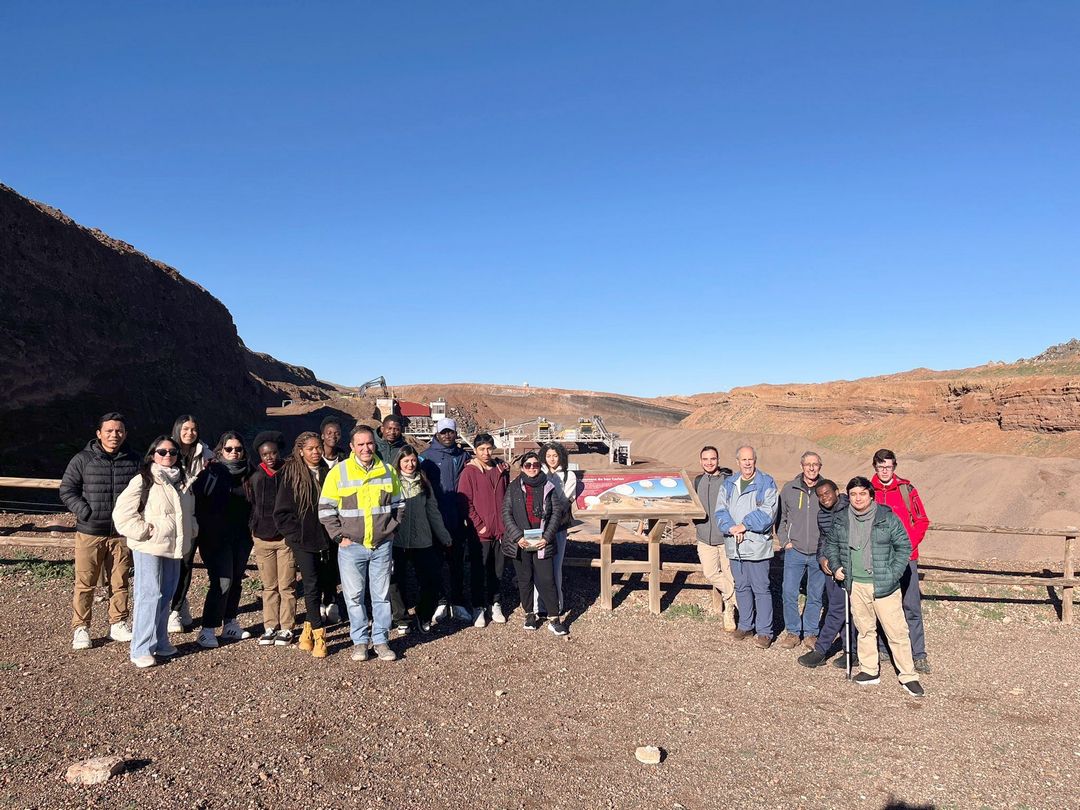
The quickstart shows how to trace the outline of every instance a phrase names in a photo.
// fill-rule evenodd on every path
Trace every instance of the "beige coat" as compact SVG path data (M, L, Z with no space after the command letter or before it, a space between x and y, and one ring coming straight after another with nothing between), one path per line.
M190 550L197 532L197 525L194 515L194 497L190 491L182 491L175 485L160 477L156 478L150 490L143 513L139 515L138 508L142 490L143 480L142 475L136 475L116 501L112 517L119 533L127 539L127 545L131 550L166 558L179 559Z

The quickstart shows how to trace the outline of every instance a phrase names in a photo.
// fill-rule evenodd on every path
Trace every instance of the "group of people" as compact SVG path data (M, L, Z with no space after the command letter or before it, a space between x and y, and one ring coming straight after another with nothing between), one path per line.
M389 414L376 429L360 423L350 432L348 450L341 449L342 424L332 417L323 421L319 432L302 432L288 448L280 432L261 432L248 447L238 431L225 431L212 449L200 439L199 421L188 413L177 418L170 433L155 437L142 457L126 448L127 431L124 416L113 411L99 418L95 438L68 463L59 496L77 520L72 649L89 649L93 593L103 576L109 586L109 637L130 644L130 659L138 667L148 667L178 652L168 636L194 626L188 597L196 549L207 570L208 584L196 642L206 649L254 635L238 622L242 580L253 551L262 585L262 645L297 645L318 659L327 656L326 627L341 620L340 602L348 618L353 660L395 660L389 632L430 631L433 623L454 619L479 627L507 621L501 594L506 559L513 560L526 631L546 626L558 637L569 634L563 618L562 564L577 482L562 444L551 443L520 458L520 474L511 480L509 465L495 458L495 440L484 432L473 439L473 454L460 444L454 419L440 419L430 445L420 453L403 438L401 417ZM298 574L305 607L303 627L296 633ZM409 568L416 579L415 593L410 593ZM135 593L129 611L129 586Z
M704 575L713 588L713 605L723 618L724 629L735 640L751 639L763 650L774 644L772 567L775 535L783 555L781 594L784 627L778 645L788 650L803 645L809 650L797 662L811 668L822 666L839 643L846 655L836 660L839 666L859 669L853 680L862 686L880 683L880 661L890 655L904 690L918 698L925 694L918 675L931 672L925 644L918 574L918 547L930 524L918 492L909 481L896 476L897 458L893 451L881 448L873 456L874 477L853 476L841 494L837 483L822 477L822 458L811 450L802 454L800 472L780 489L773 478L757 468L757 454L752 446L741 446L736 453L737 472L720 466L718 449L708 445L700 451L701 474L695 478L696 491L709 515L696 522L697 547ZM857 646L853 648L847 636L849 616L857 630ZM801 612L799 597L805 586L806 597ZM884 639L876 632L880 623Z

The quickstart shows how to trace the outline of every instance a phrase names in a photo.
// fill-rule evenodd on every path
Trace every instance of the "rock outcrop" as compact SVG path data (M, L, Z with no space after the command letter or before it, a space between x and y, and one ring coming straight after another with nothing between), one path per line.
M264 405L280 401L281 386L310 386L309 396L318 396L320 389L312 373L248 351L242 344L229 311L218 299L171 267L148 257L128 244L79 225L59 211L23 197L0 184L0 425L0 469L13 474L58 476L67 458L92 436L95 416L110 410L123 411L129 417L132 447L141 450L156 433L167 431L178 413L196 412L208 437L228 427L250 425L262 417Z

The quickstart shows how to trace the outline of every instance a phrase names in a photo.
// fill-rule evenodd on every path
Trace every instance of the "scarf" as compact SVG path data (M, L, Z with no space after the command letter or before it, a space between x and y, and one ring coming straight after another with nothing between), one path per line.
M264 462L260 463L261 468L268 477L272 478L279 472L280 468L280 461L278 467L270 467Z
M165 467L155 462L152 465L152 472L154 476L160 480L175 484L179 481L181 470L179 466Z
M421 479L418 472L408 476L403 473L400 474L401 492L402 496L405 500L418 496L421 492L422 488Z
M523 471L520 478L522 486L532 489L532 495L531 499L532 509L532 516L538 520L542 520L544 504L544 488L547 483L547 475L541 472L534 476L527 476Z
M247 462L243 458L238 460L222 460L220 463L228 470L230 474L236 475L245 472L247 468Z
M873 522L877 509L877 503L872 501L869 507L864 513L859 513L849 506L849 547L853 550L858 552L867 576L873 575L872 560L872 555L869 550Z

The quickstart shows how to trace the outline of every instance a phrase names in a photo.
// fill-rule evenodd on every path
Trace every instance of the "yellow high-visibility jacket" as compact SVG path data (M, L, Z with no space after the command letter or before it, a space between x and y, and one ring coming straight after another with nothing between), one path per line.
M370 470L364 470L355 454L351 453L346 459L333 467L324 481L319 502L319 518L331 538L337 541L343 536L370 549L375 548L392 539L400 521L399 510L403 503L398 473L376 457Z

